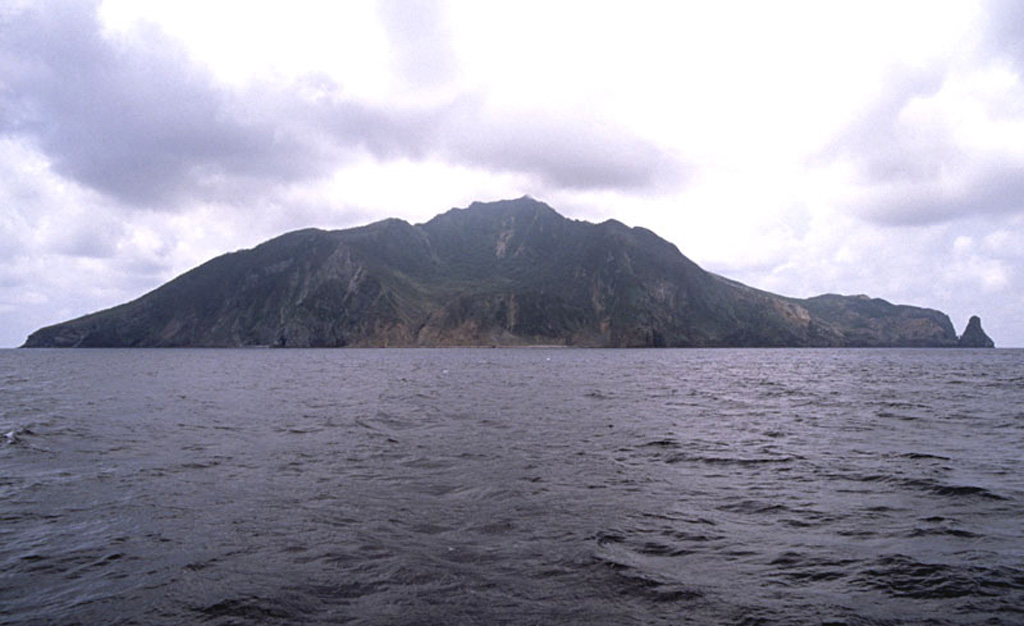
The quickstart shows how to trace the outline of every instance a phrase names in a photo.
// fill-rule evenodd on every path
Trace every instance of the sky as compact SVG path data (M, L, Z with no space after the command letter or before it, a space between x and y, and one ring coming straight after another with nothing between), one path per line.
M945 311L959 333L974 314L1000 348L1024 346L1024 2L809 1L617 2L426 0L243 2L208 0L3 0L0 4L0 347L17 347L35 329L131 300L211 258L302 227L349 228L393 216L418 224L454 207L530 194L570 218L598 222L611 219L653 230L706 269L759 288L798 298L826 293L859 294Z

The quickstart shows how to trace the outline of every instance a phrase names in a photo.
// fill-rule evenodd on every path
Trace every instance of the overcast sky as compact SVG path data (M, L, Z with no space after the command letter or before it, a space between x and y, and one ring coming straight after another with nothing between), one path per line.
M947 311L959 333L974 313L1000 347L1024 345L1024 2L865 2L735 2L381 1L377 2L75 1L0 1L0 346L15 347L37 328L131 300L212 257L303 227L346 228L393 216L417 223L453 207L529 194L571 218L599 221L611 218L653 230L705 268L763 289L799 298L824 293L862 294Z

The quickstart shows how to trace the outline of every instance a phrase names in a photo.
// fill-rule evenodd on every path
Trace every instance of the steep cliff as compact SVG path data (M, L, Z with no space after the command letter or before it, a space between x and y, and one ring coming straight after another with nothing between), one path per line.
M546 205L527 197L454 209L418 226L394 219L340 231L303 230L285 234L256 247L215 258L132 302L34 332L24 344L29 347L147 346L431 346L548 344L605 347L715 346L956 346L957 338L949 318L941 312L866 298L828 295L802 300L773 295L704 271L653 232L612 221L596 224L566 219Z

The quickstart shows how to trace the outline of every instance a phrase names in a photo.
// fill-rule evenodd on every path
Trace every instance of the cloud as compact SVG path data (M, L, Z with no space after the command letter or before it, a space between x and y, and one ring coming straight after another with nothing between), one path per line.
M377 7L389 36L394 62L401 76L408 82L417 87L424 88L442 86L450 82L457 74L457 61L449 43L450 35L446 32L440 3L435 0L383 0Z
M952 261L946 270L954 281L972 283L980 286L982 290L989 292L1001 290L1009 286L1009 280L1010 270L1006 263L998 259L994 259L978 250L976 243L972 237L967 235L960 235L955 238L952 247Z
M328 140L335 149L362 149L382 161L410 159L421 161L436 159L458 166L535 176L539 183L553 188L642 190L674 187L686 178L686 169L673 155L651 143L585 115L568 116L552 111L495 110L483 97L464 95L439 104L395 106L365 103L345 97L339 86L326 79L306 79L285 93L307 93L307 100L265 94L262 101L279 100L279 109L274 116L304 127L294 133L308 133L311 141Z
M860 215L880 224L900 226L923 225L986 216L994 217L1024 213L1024 169L1018 166L1002 164L995 164L969 169L948 181L927 181L923 183L908 183L895 186L876 193L874 198L867 199L859 211Z
M125 226L123 221L97 203L97 195L72 184L68 184L50 172L46 161L13 140L0 138L0 180L5 181L0 187L0 239L6 243L0 250L0 262L13 262L20 257L43 252L64 255L94 258L109 258L114 255L118 241Z
M867 182L882 182L920 176L920 166L909 152L905 140L901 137L900 118L901 112L915 99L931 97L941 89L944 74L938 67L914 70L904 68L893 72L887 78L879 96L847 125L838 132L836 136L815 159L826 161L830 160L849 159L855 162L861 174Z
M988 3L987 22L984 26L984 40L986 49L993 54L1007 58L1016 65L1019 71L1024 69L1024 6L1018 0L993 0Z
M851 182L856 190L850 194L851 211L869 221L884 225L902 226L935 224L985 215L999 216L1024 212L1024 156L1017 142L1024 138L1024 110L1002 117L996 110L1006 99L1000 95L978 92L972 86L955 85L956 77L947 77L943 87L935 93L919 92L912 88L890 95L869 114L847 129L827 151L829 161L849 166L853 175Z
M23 11L0 41L7 68L14 68L2 91L5 115L1 129L29 139L50 158L54 171L128 204L150 207L171 201L219 174L290 179L315 173L315 151L263 123L237 115L227 94L213 85L210 76L189 61L182 50L155 28L145 29L140 38L147 46L141 50L129 42L104 39L94 8L90 3L49 3Z
M447 120L441 144L449 158L459 163L534 174L552 187L582 190L620 189L634 191L675 186L686 178L686 168L668 152L644 140L579 114L575 118L541 111L533 113L524 111L504 112L488 110L484 107L470 106Z
M919 67L901 66L891 70L878 97L859 117L842 130L812 162L848 168L851 189L843 201L849 213L883 226L917 226L952 222L982 216L1000 217L1024 213L1024 109L1018 104L1024 100L1024 84L1021 80L1024 52L1019 37L1024 31L1011 17L1021 13L1019 2L993 3L995 11L984 23L986 33L961 52ZM1016 66L1006 63L1007 58L1015 60Z
M207 70L193 62L179 45L154 26L141 25L131 36L104 34L93 3L45 3L18 13L0 38L0 63L7 77L0 91L0 132L29 142L44 154L55 172L132 207L166 209L201 200L243 201L264 196L272 186L323 179L365 150L380 160L438 158L459 165L530 174L549 185L575 188L642 187L658 184L660 173L672 170L674 160L649 143L585 118L565 118L546 113L489 112L483 98L463 95L425 104L365 103L325 76L308 75L282 82L266 80L235 88L218 85ZM416 83L444 82L453 70L449 51L434 49L441 36L438 13L430 2L415 4L417 20L385 2L383 13L388 16L402 72Z

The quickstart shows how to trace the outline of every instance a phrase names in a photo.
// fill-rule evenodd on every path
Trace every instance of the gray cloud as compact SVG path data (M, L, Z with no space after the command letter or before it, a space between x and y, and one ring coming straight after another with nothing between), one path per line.
M217 85L208 72L192 63L180 47L153 26L141 33L145 48L103 37L94 4L53 2L22 11L0 35L0 67L6 77L0 88L0 133L31 142L48 157L55 172L133 207L168 208L192 199L261 197L269 186L319 179L362 150L382 160L438 158L460 165L530 174L553 186L576 188L649 187L675 181L680 171L672 158L647 142L578 118L558 119L542 114L524 116L491 114L481 98L462 97L438 104L411 106L370 105L337 95L344 91L326 77L307 76L290 85L260 84L232 92ZM407 14L402 6L384 5L408 73L429 81L442 80L452 71L444 51L423 67L411 67L418 53L439 39L439 19L431 3L416 3Z
M277 178L301 177L313 168L316 152L266 126L234 117L226 94L214 87L209 76L190 63L179 48L154 28L146 32L147 48L141 51L120 47L101 37L94 6L87 3L50 3L20 13L15 27L6 30L0 41L8 67L16 68L4 85L2 129L32 139L51 159L56 172L130 204L153 205L172 199L204 174L221 173Z
M985 24L984 44L990 53L1009 58L1016 66L1018 71L1024 70L1024 5L1018 0L991 0L986 12L987 20Z
M983 169L971 176L961 185L945 185L937 184L909 185L888 189L884 198L873 201L860 208L861 215L872 221L885 225L906 226L924 225L976 217L1008 215L1024 212L1024 176L1020 168L1003 165L994 165Z
M551 186L573 189L615 189L636 190L677 186L688 177L687 169L662 149L636 137L603 126L597 121L587 121L582 113L578 119L559 118L555 116L493 113L481 108L467 108L449 120L442 142L452 159L468 165L484 165L491 168L534 173Z
M932 98L957 77L951 67L936 65L923 69L893 71L881 95L861 116L843 130L814 160L818 163L844 161L854 166L867 198L851 210L869 221L883 225L910 226L951 222L982 216L1006 216L1024 212L1024 165L1008 155L991 154L957 144L950 128L937 124L933 126L907 125L901 115L916 101ZM1024 71L1024 5L1014 0L995 0L989 3L976 49L963 51L957 62L983 67L1008 62L1019 78ZM1010 103L1000 115L1020 116L1016 103Z
M424 158L436 150L440 128L451 114L452 105L421 107L392 108L380 105L372 106L348 99L328 97L316 102L287 100L277 115L295 119L315 136L321 136L338 146L357 147L382 160L407 157L417 159ZM337 85L329 84L322 87L329 92L337 91Z
M908 226L942 223L984 215L1004 215L1024 211L1024 204L1020 200L1024 191L1024 177L1019 163L958 145L949 128L940 124L908 124L902 115L914 102L935 97L950 78L945 68L935 67L924 70L896 72L892 75L882 96L861 116L843 130L814 160L817 164L844 161L853 165L858 175L857 182L866 195L852 211L869 221L884 225Z
M917 140L903 136L899 124L900 114L913 99L934 96L942 87L944 73L936 67L923 70L894 72L889 78L882 95L846 126L816 159L827 161L846 158L854 161L864 177L864 182L871 184L930 178L936 170L935 160L942 157ZM932 142L941 138L931 137Z
M52 234L53 241L49 244L53 251L70 256L92 258L96 259L109 258L115 255L118 241L123 234L123 225L108 219L96 219L91 215L89 218L81 218L69 223L59 225L57 232Z
M492 169L534 173L547 185L570 189L638 188L675 185L685 178L684 171L669 155L647 142L603 126L596 120L587 121L585 113L572 118L559 118L543 113L501 114L489 111L481 99L463 97L440 110L415 114L392 115L390 125L366 124L350 110L340 117L346 127L358 126L377 130L364 140L380 156L382 147L395 146L395 133L411 142L399 142L418 154L434 150L455 163ZM435 0L382 0L379 10L389 36L397 68L405 80L419 87L441 86L455 78L458 63L445 27L442 6Z

